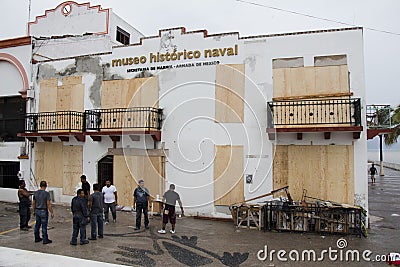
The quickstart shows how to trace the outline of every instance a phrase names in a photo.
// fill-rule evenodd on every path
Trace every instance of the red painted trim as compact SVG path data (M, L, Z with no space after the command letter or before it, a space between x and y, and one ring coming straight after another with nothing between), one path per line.
M38 23L39 19L41 19L46 18L49 13L53 13L57 11L58 9L63 7L64 5L69 4L72 6L74 5L79 7L86 6L88 10L91 9L97 9L98 13L105 12L107 13L106 20L106 30L102 32L98 32L94 34L108 34L109 32L109 25L110 9L102 9L100 5L90 6L90 2L88 2L80 4L73 1L65 1L57 6L57 7L53 9L45 10L45 14L40 16L37 16L33 22L28 22L28 35L30 35L30 29L31 25L36 24Z
M343 126L340 126L336 127L307 127L287 128L267 128L267 133L280 133L284 132L291 133L296 133L315 132L341 132L339 131L346 132L359 132L363 131L363 127L361 126L348 126L350 127Z
M181 30L181 35L188 34L199 33L203 33L204 38L215 37L225 36L230 35L237 35L238 40L242 40L258 38L265 38L272 37L287 36L294 35L313 34L317 33L336 32L343 31L358 30L362 30L362 27L353 27L334 29L319 30L285 33L271 34L252 36L240 37L239 32L229 32L213 34L208 34L207 30L203 30L187 31L185 27L175 27L173 28L163 29L159 30L158 35L151 36L145 37L140 38L139 42L137 43L127 45L115 46L113 47L118 47L135 46L142 45L142 41L148 39L160 38L163 32L175 30Z
M21 76L23 84L23 87L21 91L18 92L22 94L22 96L26 98L26 90L30 89L29 88L29 85L28 78L27 74L22 64L17 58L12 55L5 53L0 53L0 61L6 61L10 63L16 67Z
M0 40L0 49L12 47L22 46L27 45L31 45L31 37L29 36L24 36L26 37L21 37L10 39Z
M372 139L377 136L377 135L387 133L385 134L392 132L392 129L367 129L367 138L368 140Z

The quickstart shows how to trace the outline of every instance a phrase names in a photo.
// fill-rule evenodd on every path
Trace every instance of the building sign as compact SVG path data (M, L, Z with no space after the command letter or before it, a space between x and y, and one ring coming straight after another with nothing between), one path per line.
M147 55L143 55L139 56L122 58L116 59L112 59L111 66L114 67L119 67L136 65L140 68L134 69L128 69L128 72L135 72L134 70L140 71L147 70L156 70L161 68L186 67L199 66L198 63L185 63L174 65L171 64L176 62L184 60L209 59L215 59L215 61L203 62L206 65L215 65L220 63L216 59L223 57L236 56L238 55L238 44L235 44L233 47L215 48L200 50L189 50L177 51L162 53L159 52L155 53L152 52ZM141 68L140 65L147 64L156 64L159 63L168 63L172 65L170 65L153 67L148 68L146 67Z

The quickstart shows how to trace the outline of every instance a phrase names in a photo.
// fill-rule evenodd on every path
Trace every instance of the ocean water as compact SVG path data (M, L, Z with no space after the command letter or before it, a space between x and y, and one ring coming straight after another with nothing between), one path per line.
M384 148L383 153L383 160L384 162L395 163L400 164L400 150L392 150L394 149L386 150ZM368 152L368 160L373 161L379 161L379 149L369 149Z

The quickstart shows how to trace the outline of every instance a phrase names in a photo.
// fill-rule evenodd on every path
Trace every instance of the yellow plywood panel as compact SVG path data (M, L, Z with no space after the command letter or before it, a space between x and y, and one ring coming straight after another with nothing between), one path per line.
M139 78L135 78L137 79L131 79L129 85L129 89L127 90L125 106L128 107L140 107L141 105L141 92L140 87L141 89L144 80Z
M306 96L310 96L310 97L322 95L347 93L349 92L348 65L342 65L338 66L307 67L273 69L273 98L286 98Z
M162 191L164 182L164 179L161 174L161 157L133 156L114 156L114 183L117 188L119 197L119 204L127 206L131 206L133 201L133 192L137 185L137 181L141 179L145 180L145 186L149 191L152 197L157 195L162 195Z
M38 183L42 180L44 180L45 174L44 176L45 170L45 159L44 161L45 156L44 151L45 153L45 143L43 142L37 142L36 144L35 142L34 153L34 161L35 179L36 179Z
M63 86L65 85L61 86L58 86L57 89L57 104L56 111L70 111L71 109L72 95L71 97L72 86L70 85Z
M273 189L275 190L283 187L288 186L289 182L288 181L288 146L277 145L273 150ZM283 193L279 193L274 195L274 197L277 197L281 195L285 195Z
M59 187L59 188L63 187L63 144L60 142L45 142L45 155L44 159L45 163L45 178L48 182L48 186L53 187Z
M215 119L217 122L226 123L232 122L241 123L244 121L244 107L245 71L244 64L234 64L230 65L216 65L216 76L215 99Z
M307 196L328 200L340 203L354 204L354 146L297 146L293 145L291 146L277 146L275 152L273 167L273 173L274 189L285 186L286 181L293 199L297 201L301 200L303 189L307 189Z
M40 87L39 108L39 112L52 112L56 111L57 99L57 87L58 81L55 77L54 79L42 80L40 82Z
M84 85L82 84L76 84L71 87L71 104L70 109L71 111L84 112Z
M214 201L215 205L230 205L244 201L244 197L243 160L243 146L215 146L215 150L214 171Z
M140 93L141 101L140 106L145 107L158 107L159 90L158 89L158 77L150 77L148 78L140 78L142 81L142 85L140 89Z
M130 167L139 165L135 162L133 162L134 158L133 157L115 156L114 155L113 171L114 181L114 185L116 186L118 194L118 199L119 205L128 206L132 206L133 202L133 193L135 186L136 188L136 183L133 178L131 171L136 171L138 170L133 170ZM127 160L128 162L124 161Z
M82 76L71 76L67 77L63 77L62 80L62 84L65 85L73 85L82 84Z
M76 194L75 189L76 185L80 182L80 177L83 171L83 146L64 146L63 149L63 194L72 196Z
M125 108L126 106L126 97L129 86L129 80L113 80L109 81L103 81L102 85L101 94L101 105L103 109L121 108Z
M54 187L62 187L63 181L62 183L63 175L62 173L63 169L63 164L62 143L58 142L57 143L43 142L35 143L35 176L38 182L45 180L47 181L49 186Z

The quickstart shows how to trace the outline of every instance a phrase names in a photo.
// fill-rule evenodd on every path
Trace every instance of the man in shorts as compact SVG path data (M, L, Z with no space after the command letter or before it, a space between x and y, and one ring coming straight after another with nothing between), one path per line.
M170 188L167 192L164 193L163 199L163 203L165 203L163 210L163 220L162 229L157 232L164 235L166 232L165 227L169 220L170 224L171 222L172 228L169 233L175 234L176 214L175 209L176 201L178 201L179 205L180 206L182 215L184 215L184 212L182 202L181 202L179 194L175 192L175 185L171 183Z

